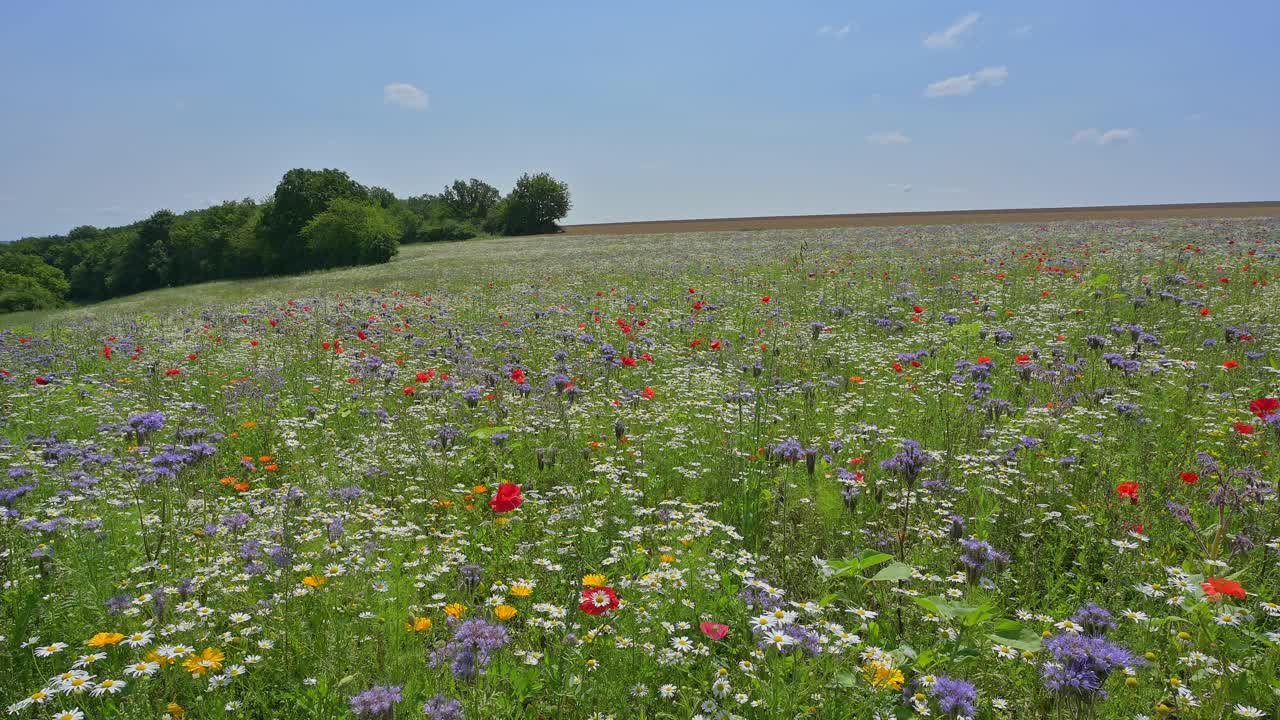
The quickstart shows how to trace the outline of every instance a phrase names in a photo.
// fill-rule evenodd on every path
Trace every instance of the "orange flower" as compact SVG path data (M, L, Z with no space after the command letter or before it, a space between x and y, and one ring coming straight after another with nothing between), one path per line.
M222 667L225 656L222 651L214 648L206 647L200 654L191 656L183 664L184 669L194 675L202 675L210 671L216 671Z
M237 482L236 478L228 476L219 480L220 484L224 485L231 485Z
M94 635L87 643L88 646L93 647L113 646L119 643L125 636L119 633L102 632Z
M425 617L420 617L414 616L410 622L404 624L405 629L412 632L423 632L431 629L432 625L432 619Z
M257 422L253 421L247 421L241 425L242 428L249 429L257 427Z
M303 580L304 585L315 588L319 588L328 582L328 579L322 576L305 576Z
M263 467L263 471L272 472L278 470L278 464L268 464Z
M250 483L246 482L241 482L234 485L234 489L240 492L244 492L250 489L251 487Z
M264 455L259 457L259 461L263 463L268 463L272 461L272 456L268 455Z

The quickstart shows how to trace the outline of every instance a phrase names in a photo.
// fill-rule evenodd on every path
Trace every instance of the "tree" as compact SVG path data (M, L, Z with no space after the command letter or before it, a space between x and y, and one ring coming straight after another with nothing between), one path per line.
M161 287L169 282L172 269L172 242L170 233L175 217L169 210L160 210L137 226L137 230L126 237L119 253L115 254L114 263L107 280L108 291L113 295L128 294Z
M315 267L329 267L385 263L398 252L399 229L385 211L370 202L344 198L334 198L324 212L320 213L303 228L301 235L306 243L307 251Z
M13 312L57 307L63 302L33 277L0 270L0 312Z
M482 222L500 200L500 193L496 188L480 180L473 178L468 181L456 180L441 193L440 198L452 219L467 221Z
M571 207L571 201L567 184L555 179L545 172L532 175L526 173L517 182L511 193L497 205L486 219L486 229L498 230L507 235L524 235L559 232L556 221L566 216Z
M302 229L313 219L326 210L332 200L340 198L367 200L370 194L365 187L351 179L345 172L334 169L315 170L293 169L286 173L276 188L271 205L264 215L260 224L261 249L266 270L271 273L295 272L308 268L309 262L306 253L307 242L301 237Z
M11 252L0 252L0 272L28 277L46 290L59 302L69 293L70 286L64 273L58 268L47 263L37 255L25 253Z

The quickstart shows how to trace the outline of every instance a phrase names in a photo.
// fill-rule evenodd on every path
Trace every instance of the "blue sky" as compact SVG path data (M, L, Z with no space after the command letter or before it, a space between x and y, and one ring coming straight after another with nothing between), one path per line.
M179 212L231 198L266 196L289 167L340 167L365 184L385 186L400 195L437 191L453 178L479 176L505 191L522 171L546 170L569 182L575 203L569 222L807 213L1280 199L1279 2L1128 2L723 2L377 3L220 1L211 3L12 2L0 6L0 239L136 220L163 206Z

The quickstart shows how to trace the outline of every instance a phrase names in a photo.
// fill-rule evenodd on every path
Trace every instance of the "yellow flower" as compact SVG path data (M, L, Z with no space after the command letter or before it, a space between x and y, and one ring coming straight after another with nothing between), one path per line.
M155 650L151 650L145 657L145 661L157 663L161 667L166 667L172 663L176 662L177 658L170 656L160 656Z
M516 616L517 612L516 608L509 605L504 604L496 607L495 612L496 617L501 621L505 622L510 620Z
M102 632L94 635L87 643L89 647L100 647L117 644L124 638L124 634L116 633Z
M890 688L896 690L901 690L904 680L903 674L898 670L886 664L872 661L864 667L864 674L867 680L873 687L881 689Z
M218 649L206 647L199 655L194 655L186 660L183 665L184 669L194 675L202 675L208 672L220 669L225 658L224 653Z
M674 555L668 554L664 554L660 556L660 561L665 564L674 563L676 559Z
M587 574L582 579L583 586L587 588L602 587L607 586L607 577L601 574Z
M447 605L444 609L445 613L455 618L460 618L466 611L466 607L460 603L455 602Z
M182 718L185 712L183 707L174 702L170 702L166 707L166 711L172 718Z
M504 515L502 515L495 518L494 523L501 526L510 523L510 518Z
M473 486L472 491L473 494L482 494L486 493L488 489L486 485L481 484Z
M532 593L533 589L530 585L517 584L510 587L510 591L512 595L519 597L529 597Z
M323 576L307 576L302 579L304 584L310 587L317 588L327 583L328 579Z
M432 619L425 617L420 617L414 616L410 622L404 625L405 629L414 632L423 632L429 630L432 626Z

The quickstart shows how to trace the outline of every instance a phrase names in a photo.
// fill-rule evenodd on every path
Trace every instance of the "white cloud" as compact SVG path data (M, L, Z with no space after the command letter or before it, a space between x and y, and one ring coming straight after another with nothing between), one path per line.
M924 47L931 49L949 49L958 47L960 37L973 28L980 19L980 14L976 12L970 12L942 31L929 34L924 41Z
M1027 37L1032 33L1033 26L1029 24L1025 24L1012 29L1009 34L1015 37Z
M911 184L907 184L889 183L888 186L890 189L903 192L911 192L913 187Z
M1106 145L1114 143L1125 143L1130 142L1136 138L1137 132L1135 128L1121 128L1108 130L1101 135L1096 142L1100 145Z
M911 139L899 130L873 133L865 137L867 143L878 145L897 145L910 143Z
M925 90L924 95L928 97L940 97L958 95L968 95L982 85L1001 85L1008 77L1008 71L1006 66L994 66L980 69L976 72L950 78L930 84Z
M427 107L429 100L428 95L422 90L411 84L403 83L389 83L384 88L384 103L393 104L412 109L422 110Z
M853 29L853 23L847 23L841 26L827 25L821 26L817 31L817 35L821 36L830 37L837 39L844 39Z
M1093 141L1095 141L1099 135L1099 131L1095 128L1089 128L1085 129L1079 130L1073 134L1072 141L1074 143Z
M1000 85L1008 78L1008 71L1006 66L997 66L984 68L974 73L975 80L980 84Z
M1073 133L1072 143L1090 142L1102 146L1118 143L1127 143L1133 141L1137 135L1137 130L1133 128L1115 128L1104 131L1093 128L1086 128Z

